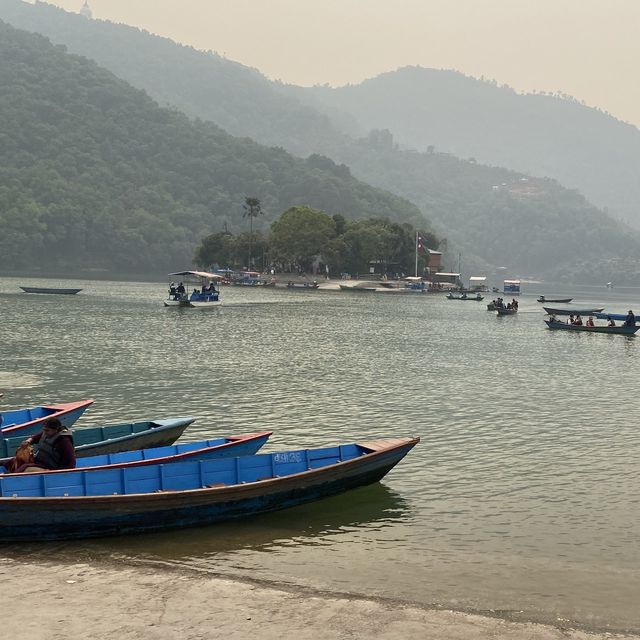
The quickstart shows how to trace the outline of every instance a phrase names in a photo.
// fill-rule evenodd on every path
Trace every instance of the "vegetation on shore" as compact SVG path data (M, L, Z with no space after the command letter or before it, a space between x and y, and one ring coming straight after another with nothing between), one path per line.
M258 230L265 229L284 209L303 204L351 219L375 216L427 227L419 210L410 202L355 180L348 168L321 157L295 158L282 149L264 147L248 139L234 138L210 122L193 121L176 110L160 108L151 98L85 58L71 55L43 38L0 23L0 222L4 231L0 239L0 268L69 272L90 265L116 272L170 271L189 264L200 239L216 230L243 230L242 205L246 191L261 199L263 215L251 219Z
M252 232L235 235L228 232L218 232L205 237L196 251L194 262L201 267L265 269L273 267L278 271L300 270L306 273L319 266L331 273L367 273L372 263L376 264L380 273L414 273L416 257L416 232L412 225L391 222L385 219L367 219L348 221L340 214L331 215L307 206L290 207L272 224L270 233ZM439 241L432 233L421 231L425 246L436 249ZM417 254L419 273L429 264L429 253L423 250Z

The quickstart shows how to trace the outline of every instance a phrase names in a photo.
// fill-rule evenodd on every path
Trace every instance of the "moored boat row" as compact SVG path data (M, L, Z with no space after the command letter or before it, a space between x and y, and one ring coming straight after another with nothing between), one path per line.
M22 440L46 420L58 420L62 412L49 409L71 406L88 406L92 400L1 412L14 421L8 429L0 431L0 542L80 538L164 530L225 521L305 503L379 481L418 443L420 439L406 437L357 442L313 449L297 449L257 455L272 433L262 432L172 444L196 418L189 417L74 429L73 438L77 459L74 468L45 469L38 465L38 454L17 471L6 468L21 454L32 455L30 440ZM67 413L65 425L60 424L66 435L79 415ZM154 437L164 446L147 447ZM51 429L44 423L44 433Z

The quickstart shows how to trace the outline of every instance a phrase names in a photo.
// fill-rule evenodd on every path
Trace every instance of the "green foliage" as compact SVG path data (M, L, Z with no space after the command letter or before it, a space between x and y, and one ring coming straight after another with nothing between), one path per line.
M370 219L347 222L340 216L332 216L307 206L296 206L287 210L272 224L270 237L246 234L235 237L227 233L216 233L206 237L196 251L194 260L199 266L208 267L212 265L238 268L246 266L241 257L252 242L258 255L268 256L270 264L277 264L282 271L300 267L307 272L313 264L319 261L329 266L331 272L349 271L355 273L367 273L372 262L376 264L380 273L412 273L415 266L415 231L411 225L395 223L385 219ZM437 248L438 240L433 234L421 232L432 248ZM428 254L423 253L419 258L418 267L421 272L428 263ZM268 267L263 257L261 269Z
M233 138L211 123L191 120L176 111L159 108L145 93L136 90L86 59L67 54L63 47L54 47L42 37L18 31L0 21L0 222L4 231L0 244L0 267L7 269L79 270L88 267L125 272L170 271L189 264L196 247L204 236L222 228L233 232L242 229L241 207L247 192L254 193L264 215L251 218L251 225L265 230L279 212L301 202L347 218L392 214L400 219L422 219L415 205L364 184L333 164L323 168L293 157L281 149L267 148L246 139ZM255 236L251 232L246 238L251 246Z
M281 217L271 225L271 255L274 262L294 264L306 270L310 268L314 256L326 255L336 234L336 228L333 219L327 214L307 206L297 206L289 209L283 213Z

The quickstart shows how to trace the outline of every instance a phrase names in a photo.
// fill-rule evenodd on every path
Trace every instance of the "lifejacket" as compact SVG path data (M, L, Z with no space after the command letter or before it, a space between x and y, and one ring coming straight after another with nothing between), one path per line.
M34 454L34 461L35 463L48 469L56 469L60 468L62 462L60 454L55 445L59 438L64 437L72 438L72 433L68 429L64 429L50 438L43 434L39 441L34 444L35 453Z

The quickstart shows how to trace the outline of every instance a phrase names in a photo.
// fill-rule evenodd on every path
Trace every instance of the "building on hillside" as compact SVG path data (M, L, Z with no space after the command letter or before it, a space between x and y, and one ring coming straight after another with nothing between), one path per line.
M429 256L429 263L425 270L425 275L432 276L439 272L442 268L442 253L438 251L427 249Z
M92 11L89 6L87 0L85 0L84 4L80 10L79 13L83 16L89 19L92 19Z

